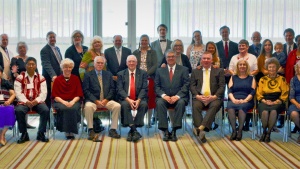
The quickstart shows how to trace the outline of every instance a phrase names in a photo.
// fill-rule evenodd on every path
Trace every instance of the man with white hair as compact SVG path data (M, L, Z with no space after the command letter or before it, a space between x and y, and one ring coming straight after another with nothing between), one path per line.
M0 37L0 67L1 65L4 70L3 71L3 78L7 80L11 80L10 62L10 61L13 56L14 56L12 52L7 48L9 40L7 34L1 34Z

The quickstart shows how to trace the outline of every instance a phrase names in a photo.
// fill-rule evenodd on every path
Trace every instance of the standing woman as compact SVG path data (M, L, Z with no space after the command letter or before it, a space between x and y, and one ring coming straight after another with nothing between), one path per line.
M266 61L272 57L273 49L273 45L270 39L265 39L262 44L262 49L260 54L258 58L257 59L258 70L259 70L258 74L256 76L256 81L259 82L260 78L266 75L268 75L268 71L265 67L264 64L265 66Z
M102 52L103 46L103 42L101 38L101 37L96 35L96 37L95 35L91 41L91 44L89 50L84 54L80 64L79 67L79 73L81 81L83 81L85 71L86 72L90 72L88 71L94 70L94 58L97 56L104 56L104 54ZM105 68L102 70L106 70L106 65Z
M8 128L9 127L13 127L15 123L16 119L15 121L14 107L10 104L12 104L14 99L15 99L15 93L13 87L13 86L9 81L2 78L3 73L3 69L0 65L0 95L1 93L2 97L0 97L0 105L1 103L0 110L0 143L2 146L6 145L5 133L7 132Z
M26 71L25 64L25 60L26 60L28 56L26 55L28 50L28 47L26 43L22 41L21 41L17 43L17 45L16 50L19 55L16 56L11 59L11 64L10 64L12 76L11 76L14 83L15 78L23 71Z
M83 56L88 49L88 47L82 45L84 42L84 38L83 34L80 30L76 30L72 33L71 38L71 43L72 45L66 50L65 54L65 58L69 58L73 60L74 62L74 67L72 71L72 74L77 76L80 77L79 74L79 66L81 61L83 57Z
M197 66L200 61L200 60L202 56L205 51L205 45L203 44L201 32L198 30L197 30L193 32L193 36L191 44L188 47L186 53L192 67L192 69L196 69Z
M71 74L72 70L74 67L74 63L71 59L67 58L62 60L60 66L62 70L63 74L57 77L53 84L52 93L52 97L54 100L54 107L57 111L57 129L62 132L65 132L66 139L75 139L74 134L78 134L77 124L79 116L80 103L80 99L83 98L83 93L80 80L78 76Z
M212 54L213 60L212 64L214 68L220 68L220 59L218 53L217 47L214 42L210 41L208 43L207 41L206 47L206 51L210 52ZM200 60L199 63L200 65Z
M294 77L295 73L295 71L293 67L300 59L300 35L297 35L295 39L295 40L297 44L297 49L294 50L290 52L287 58L285 73L285 78L286 76L287 83L290 83L291 78Z
M154 82L155 74L157 67L157 55L155 50L151 49L150 45L149 36L145 34L144 34L140 36L139 49L135 50L132 54L136 56L138 62L137 67L147 72L148 76L148 117L152 116L153 109L157 106L155 101L156 97L154 86Z
M258 107L258 111L260 115L263 129L263 133L259 141L264 142L270 142L270 137L272 129L276 122L278 113L281 113L285 108L285 102L287 101L289 92L289 87L286 82L285 78L277 74L280 67L279 61L273 57L266 61L265 67L268 71L268 75L262 77L259 82L256 93L257 100L259 101Z

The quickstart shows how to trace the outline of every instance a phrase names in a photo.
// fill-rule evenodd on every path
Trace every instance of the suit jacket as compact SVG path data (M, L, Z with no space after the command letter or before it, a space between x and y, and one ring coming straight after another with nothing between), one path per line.
M211 67L210 78L210 85L211 95L215 95L219 98L217 99L223 99L224 94L225 90L225 83L224 70L221 68L215 68ZM193 96L194 97L197 95L201 95L202 86L203 82L203 70L201 69L194 69L192 72L191 76L191 80L190 89Z
M126 61L127 58L130 54L131 56L131 50L128 48L122 46L122 50L121 63L119 64L116 52L114 47L109 48L104 51L104 54L107 61L107 70L111 72L114 75L112 76L117 76L117 74L118 72L127 68Z
M288 58L287 49L287 43L285 43L283 47L283 51L286 57L287 58ZM292 50L298 49L297 48L297 47L296 43L293 43L293 49Z
M42 74L45 78L47 82L47 86L49 89L53 76L59 76L62 72L60 66L60 64L57 59L50 45L46 44L42 49L40 52L41 61L42 67ZM59 56L60 54L60 58L62 61L62 56L60 52L60 50L58 50Z
M11 60L14 56L12 52L8 49L7 48L9 55L9 60L8 57L4 49L0 46L0 64L3 70L3 73L5 73L5 75L3 75L3 79L4 77L7 81L7 79L12 77L11 74L11 70L10 66L9 68L5 68L4 65L5 59L10 65L11 61ZM7 72L5 72L5 69L10 70ZM12 81L12 79L9 80Z
M229 45L228 58L225 57L225 50L223 45L223 41L222 40L216 43L216 45L219 53L219 57L221 62L220 64L220 68L227 68L229 67L229 63L232 57L233 56L239 53L238 48L238 44L234 42L230 41L229 40Z
M138 68L136 68L135 79L136 97L136 99L147 100L148 87L147 80L147 73L144 71ZM118 99L121 101L125 100L128 96L129 82L130 81L129 76L129 71L130 70L126 69L121 71L118 73L117 87Z
M261 43L258 45L260 50L259 49L258 54L255 48L256 46L253 44L249 46L248 53L252 54L257 57L260 55L260 51L262 50L262 44Z
M157 95L158 98L160 98L162 94L166 94L168 96L173 96L177 95L187 103L188 103L189 97L189 87L190 83L189 76L188 68L185 67L177 64L176 65L173 76L172 81L170 81L168 67L160 68L157 69L157 72L155 78L155 91Z
M155 50L151 49L147 51L146 63L147 67L147 71L148 77L149 75L152 79L153 78L155 77L155 73L157 68L157 55ZM141 51L138 49L134 51L133 54L134 55L137 57L137 61L138 61L137 67L140 68L141 60Z
M81 62L83 55L88 49L88 47L84 46L82 46L83 50L82 54L79 54L76 49L75 45L70 46L66 51L65 54L65 58L69 58L73 60L74 62L74 68L72 70L72 74L76 75L76 76L80 77L79 74L79 66Z
M84 77L83 84L83 90L86 103L88 101L95 102L95 101L100 99L100 95L101 89L97 74L96 74L95 70L93 70L89 72L86 72ZM102 76L103 86L104 98L108 100L112 100L114 98L115 92L115 85L113 80L112 75L110 72L103 70L102 71Z
M157 57L157 65L159 68L162 61L163 57L164 59L164 54L162 54L166 51L163 52L160 45L160 41L158 40L155 41L151 43L151 48L156 51ZM169 49L171 49L171 43L173 42L167 39L167 43L166 50Z
M188 55L182 54L181 53L182 66L184 66L188 68L189 73L193 72L192 71L192 68L188 57L186 56ZM162 61L159 66L160 68L163 63L167 64L166 57L164 57Z

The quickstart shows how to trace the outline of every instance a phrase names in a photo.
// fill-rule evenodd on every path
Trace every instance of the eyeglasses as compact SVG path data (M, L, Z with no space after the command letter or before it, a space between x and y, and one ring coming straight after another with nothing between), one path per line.
M173 47L182 47L182 45L176 45Z
M76 39L83 38L80 36L74 36L74 39L78 38Z

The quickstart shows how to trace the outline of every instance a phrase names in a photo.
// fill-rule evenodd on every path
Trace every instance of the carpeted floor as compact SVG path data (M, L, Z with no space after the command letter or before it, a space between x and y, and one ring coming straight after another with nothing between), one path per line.
M176 142L162 142L162 133L154 131L154 125L150 130L149 137L145 128L138 129L144 137L137 143L126 142L128 128L122 128L122 139L112 139L107 136L107 129L99 137L104 141L100 143L94 143L86 139L86 133L78 135L75 140L71 141L64 140L64 133L57 132L55 141L51 135L49 143L36 142L36 129L30 130L30 141L23 144L16 144L16 137L13 137L11 129L7 133L8 144L4 146L0 147L0 168L73 168L142 168L156 168L160 169L167 168L177 168L181 169L188 168L236 168L240 169L245 168L300 168L300 145L296 143L297 134L292 134L287 143L282 142L283 132L272 133L270 143L262 143L258 141L258 135L255 140L251 140L251 132L244 132L242 141L229 141L230 136L227 125L224 127L225 137L221 138L218 130L207 133L208 142L204 144L200 143L196 137L192 134L191 121L188 117L187 130L183 135L181 130L178 131L179 140ZM30 123L38 127L38 116L30 117Z

